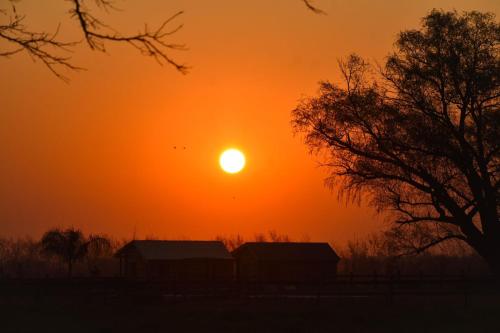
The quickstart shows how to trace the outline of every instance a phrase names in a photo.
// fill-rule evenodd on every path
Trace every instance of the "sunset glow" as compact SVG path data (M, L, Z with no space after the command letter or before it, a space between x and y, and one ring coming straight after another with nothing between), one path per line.
M500 0L343 1L339 0L166 1L80 0L0 0L0 311L0 332L78 333L82 330L128 333L173 331L192 332L402 332L500 332L496 314L500 306Z
M219 163L222 169L227 173L234 174L239 172L245 167L246 161L244 154L240 151L236 149L232 148L226 150L221 154L219 159Z
M302 1L236 1L222 0L215 5L210 1L155 1L118 1L120 9L108 15L93 7L92 13L120 32L126 34L141 31L145 22L152 32L177 11L185 11L166 27L166 31L182 24L184 28L164 40L169 44L186 44L187 51L168 50L172 59L191 68L185 76L169 65L161 66L129 45L117 43L106 44L107 54L92 51L85 42L76 44L72 54L55 52L60 56L72 56L71 64L87 70L77 72L60 70L71 82L63 83L39 61L33 62L26 52L1 60L0 71L2 110L0 114L0 149L2 156L0 179L1 234L7 237L28 236L39 237L49 228L74 226L88 232L103 232L121 239L154 235L161 238L211 239L217 235L241 235L251 240L256 233L275 230L296 239L309 238L313 241L327 241L341 245L378 229L385 216L375 214L367 200L355 205L338 200L339 188L323 186L329 171L318 157L310 155L301 135L293 135L291 113L302 96L315 96L320 79L337 83L342 79L336 60L354 52L381 65L392 49L397 34L402 30L418 28L422 18L434 7L461 12L469 9L500 13L500 1L445 0L433 1L356 1L350 2L314 0L312 4L328 14L319 16L307 8ZM75 17L66 14L71 8L68 1L50 1L16 0L16 11L24 15L27 29L52 34L61 22L60 39L64 41L85 41ZM241 149L245 163L234 173L220 164L221 153L228 148ZM10 10L10 1L0 2L0 9Z

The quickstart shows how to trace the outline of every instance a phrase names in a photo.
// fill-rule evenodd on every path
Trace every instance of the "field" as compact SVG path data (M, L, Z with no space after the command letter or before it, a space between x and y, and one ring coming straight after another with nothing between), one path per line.
M389 293L384 284L375 287L342 284L330 289L323 289L323 293L313 293L309 290L264 288L241 291L241 287L227 289L207 288L190 292L177 286L174 294L172 287L164 288L151 284L133 284L114 281L16 281L0 282L0 310L2 314L2 332L331 332L500 332L500 299L498 289L484 286L470 289L466 294L440 283L439 289L420 283L420 287L395 288Z

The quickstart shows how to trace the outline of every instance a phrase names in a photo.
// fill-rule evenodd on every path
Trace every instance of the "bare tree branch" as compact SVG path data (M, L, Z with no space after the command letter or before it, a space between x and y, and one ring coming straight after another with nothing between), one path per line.
M76 42L63 42L57 39L59 31L59 26L53 34L49 34L44 32L34 32L27 29L24 24L25 16L18 16L14 5L12 5L12 13L8 18L8 23L0 25L0 38L13 45L14 49L2 52L0 56L8 57L23 51L27 52L30 57L35 61L41 61L54 75L67 82L67 77L61 73L61 68L73 70L80 70L83 69L70 63L71 57L57 54L61 52L66 53L71 52L70 48L77 44Z
M124 42L129 44L135 48L142 54L153 58L160 64L167 63L173 66L181 73L186 74L189 68L185 65L179 63L173 59L167 54L168 50L185 50L186 48L184 44L167 43L165 39L181 29L183 25L181 24L169 30L166 29L169 24L184 12L178 12L167 19L156 29L152 30L145 24L143 31L133 35L123 35L117 32L92 14L89 9L84 6L84 0L71 0L75 7L70 12L78 21L87 43L91 49L106 52L105 45L106 42ZM97 5L104 10L110 10L115 9L113 0L96 0Z
M311 1L309 0L303 0L304 3L308 9L312 11L316 14L327 15L327 13L320 9L312 5Z
M107 43L123 43L128 44L137 50L143 55L152 58L161 65L166 64L173 66L180 73L185 74L189 71L189 67L177 61L170 55L170 51L186 50L186 45L168 42L167 39L182 28L182 23L171 28L167 27L184 12L180 11L167 18L158 28L152 29L145 23L142 30L134 34L126 34L120 33L95 15L88 4L90 2L98 9L107 13L118 10L115 0L65 0L73 4L69 14L77 20L86 42L90 49L105 52ZM9 50L0 50L0 57L9 57L25 51L35 60L40 60L56 76L65 81L69 79L60 72L64 69L75 70L82 70L83 68L71 64L71 57L67 55L78 42L64 42L57 39L59 28L52 34L44 32L32 32L22 24L26 17L18 15L15 3L22 0L7 0L10 5L10 9L0 8L0 16L8 18L7 23L0 23L0 40L4 40L9 44L13 44L13 48ZM324 11L313 5L311 0L302 0L308 9L317 14L327 15Z
M138 50L141 54L152 58L161 65L166 64L174 66L179 72L186 74L189 68L185 65L178 62L169 55L169 51L186 50L186 45L166 42L168 38L182 28L182 23L168 30L168 25L184 12L179 12L166 19L157 29L150 29L146 23L143 30L138 33L130 35L121 34L104 22L96 17L86 5L87 0L68 0L74 5L69 14L77 19L81 30L89 47L93 50L106 52L105 44L108 42L128 44ZM0 57L9 57L25 51L35 61L40 61L57 77L65 81L69 80L63 73L64 69L77 71L84 68L71 64L71 55L68 55L78 43L73 41L67 42L62 41L58 38L59 26L54 33L30 31L24 24L26 17L18 13L14 0L9 0L9 8L0 9L0 20L3 16L7 22L0 21L0 39L11 45L12 49L0 51ZM93 0L96 7L105 12L116 11L115 0Z
M451 234L445 236L433 239L433 240L426 244L418 246L416 246L412 249L403 253L398 254L397 256L401 257L402 256L414 255L419 254L426 251L427 250L448 240L457 239L464 241L467 239L461 235L455 234Z

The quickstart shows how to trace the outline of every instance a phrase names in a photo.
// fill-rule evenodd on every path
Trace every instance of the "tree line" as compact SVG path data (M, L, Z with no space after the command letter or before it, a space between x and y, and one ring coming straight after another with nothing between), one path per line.
M27 277L64 276L73 277L74 267L78 266L78 275L97 276L102 275L108 266L105 262L110 260L115 250L122 245L125 241L117 241L106 235L92 234L86 235L80 230L73 228L62 229L58 228L49 229L38 241L30 237L20 238L0 238L0 277L16 277L20 278Z
M133 239L118 239L102 234L93 234L85 235L82 231L75 228L60 229L60 228L49 229L38 241L30 237L18 238L0 238L0 278L23 278L84 277L116 277L118 273L118 261L112 256L118 249ZM392 274L396 273L409 274L425 273L430 274L457 274L461 272L472 274L486 274L488 270L486 264L469 248L457 242L444 244L437 248L415 255L399 255L398 240L388 231L371 234L366 237L349 241L345 246L332 246L341 258L339 266L339 274ZM288 242L293 241L308 242L310 237L304 236L296 240L285 234L271 230L254 234L253 237L246 238L239 234L226 236L218 235L214 239L222 242L230 252L247 241L268 242ZM156 239L153 235L146 239Z

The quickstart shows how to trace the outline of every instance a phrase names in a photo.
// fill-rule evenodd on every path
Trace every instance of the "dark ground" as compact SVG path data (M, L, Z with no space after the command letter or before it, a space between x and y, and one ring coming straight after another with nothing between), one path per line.
M326 298L266 295L228 296L159 296L153 297L138 293L124 295L113 292L105 293L80 285L57 287L40 284L0 284L0 332L145 332L382 332L500 332L500 297L498 292L483 292L464 295L441 295L419 294L393 297L392 302L384 295L357 296L347 295ZM147 295L156 294L149 289Z

